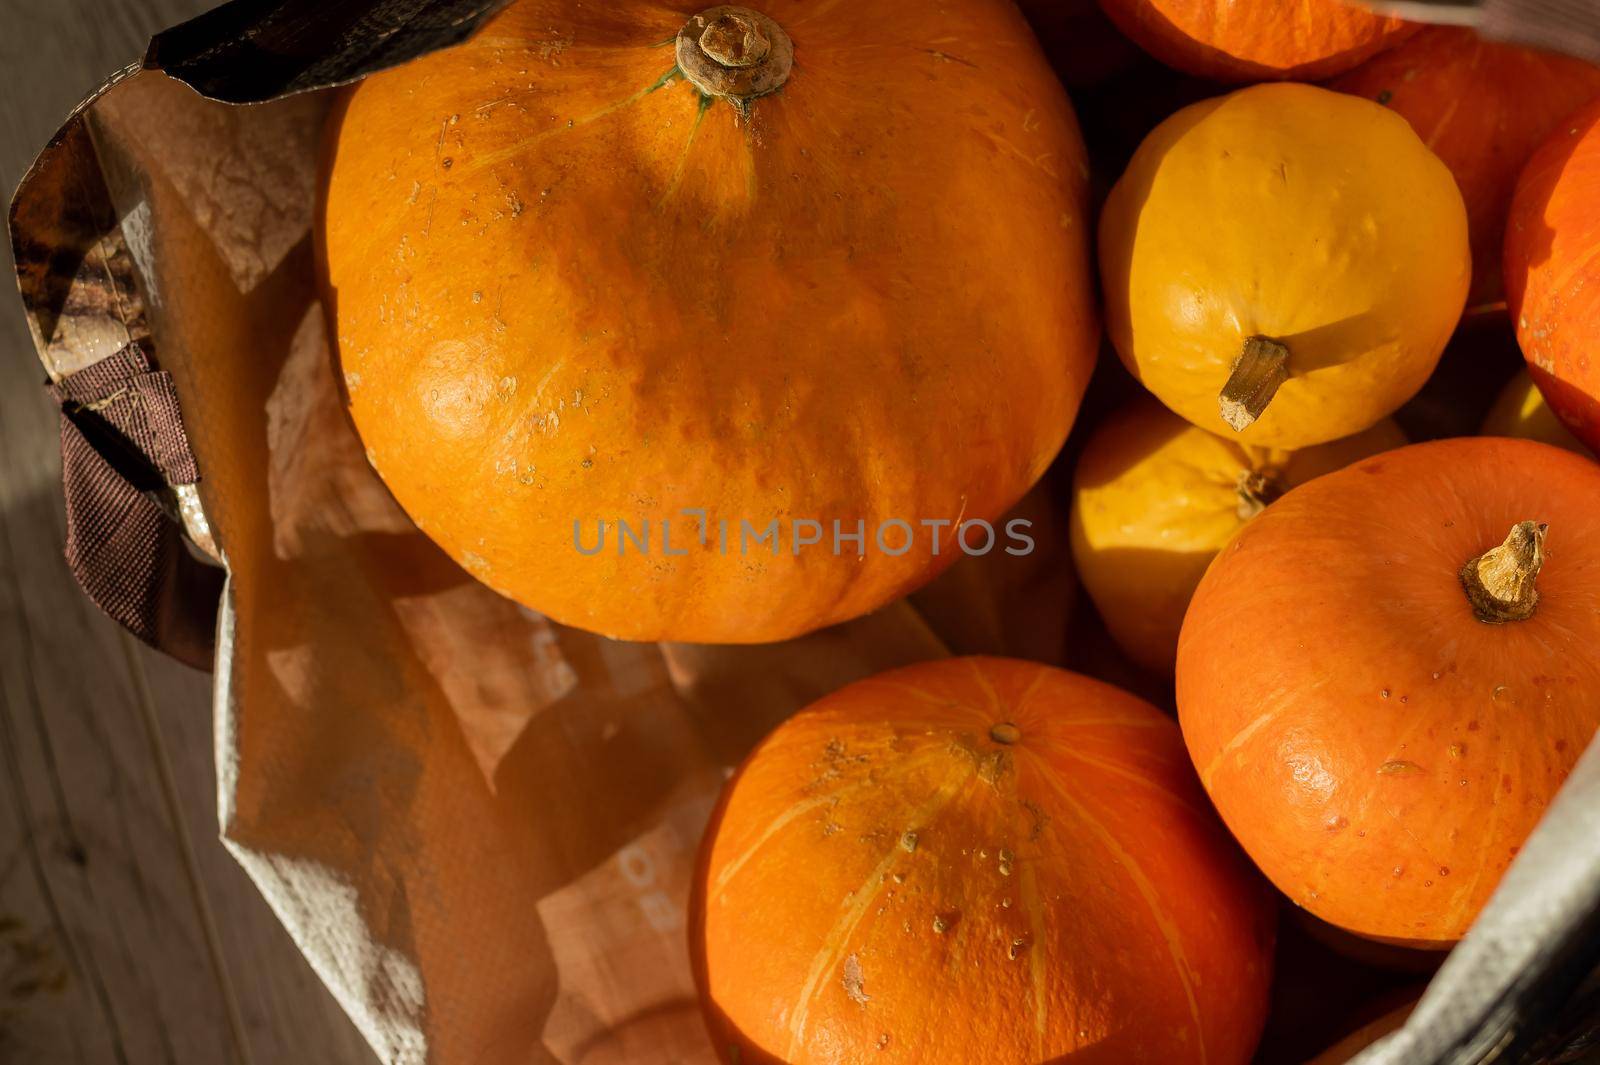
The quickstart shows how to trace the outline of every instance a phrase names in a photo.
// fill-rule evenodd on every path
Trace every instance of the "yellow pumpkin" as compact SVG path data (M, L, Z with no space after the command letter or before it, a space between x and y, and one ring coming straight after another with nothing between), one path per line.
M1465 209L1454 179L1402 118L1373 102L1301 84L1268 84L1195 104L1176 113L1146 137L1107 201L1100 223L1100 251L1108 331L1125 364L1159 399L1197 426L1263 446L1295 449L1358 433L1397 408L1425 383L1463 310L1471 269Z
M1526 370L1520 370L1502 389L1481 428L1481 435L1521 438L1542 442L1587 456L1591 454L1554 413Z
M1290 488L1363 458L1407 443L1400 429L1389 418L1354 436L1294 452L1248 445L1195 428L1147 398L1117 411L1101 425L1087 443L1075 471L1070 533L1076 569L1113 638L1132 661L1148 669L1170 675L1175 665L1179 632L1190 599L1212 558L1245 522Z

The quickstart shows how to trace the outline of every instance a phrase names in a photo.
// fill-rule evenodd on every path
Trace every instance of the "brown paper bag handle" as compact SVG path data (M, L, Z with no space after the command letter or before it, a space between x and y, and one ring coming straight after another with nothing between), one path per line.
M97 606L141 641L195 668L211 669L223 570L201 561L187 548L179 522L158 500L171 486L196 484L200 476L184 429L171 376L153 367L141 344L134 342L106 358L49 386L61 409L60 427L66 518L66 562L78 584Z

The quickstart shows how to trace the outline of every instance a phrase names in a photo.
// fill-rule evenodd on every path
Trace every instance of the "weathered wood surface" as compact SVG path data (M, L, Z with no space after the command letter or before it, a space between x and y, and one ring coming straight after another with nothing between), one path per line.
M10 281L0 283L0 578L0 1064L175 1065L372 1065L373 1056L217 839L209 678L163 659L128 639L81 596L64 566L56 418ZM151 32L212 6L210 0L0 0L0 191L8 198L27 165L70 109L108 73L139 55ZM10 277L9 246L0 256Z

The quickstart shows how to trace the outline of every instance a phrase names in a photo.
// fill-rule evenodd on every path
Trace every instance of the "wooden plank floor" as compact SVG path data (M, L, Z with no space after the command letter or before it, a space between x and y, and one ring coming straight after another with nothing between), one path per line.
M0 1063L21 1065L170 1063L174 1065L372 1065L373 1056L217 839L209 677L167 661L127 638L81 596L64 566L56 414L47 397L11 280L0 279L0 845ZM24 169L73 105L108 73L139 55L151 32L213 6L211 0L0 0L0 190L8 200ZM10 276L9 241L0 255Z

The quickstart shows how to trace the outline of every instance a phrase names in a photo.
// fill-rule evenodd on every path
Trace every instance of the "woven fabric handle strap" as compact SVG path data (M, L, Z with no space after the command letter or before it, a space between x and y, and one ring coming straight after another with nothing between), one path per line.
M210 669L213 660L216 620L224 572L196 557L188 548L177 520L159 501L169 486L194 485L200 478L182 421L171 376L154 368L142 346L133 342L113 355L49 387L61 408L60 426L66 517L66 561L77 583L95 604L141 641L195 668Z

